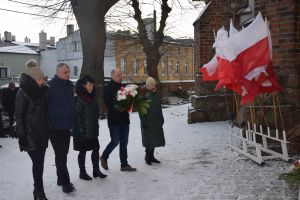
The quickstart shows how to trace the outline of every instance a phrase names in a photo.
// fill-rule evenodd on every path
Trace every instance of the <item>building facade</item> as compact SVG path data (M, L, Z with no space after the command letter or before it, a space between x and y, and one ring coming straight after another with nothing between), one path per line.
M16 45L14 46L10 46L0 47L0 85L2 85L6 84L11 81L17 81L17 77L25 70L25 63L30 59L34 59L40 62L40 54L25 46L20 45Z
M70 76L73 80L79 78L82 66L83 58L81 40L80 36L80 32L78 29L77 31L69 32L67 36L66 37L61 39L56 43L57 51L57 60L59 63L62 62L67 63L70 67L71 72ZM106 77L110 77L110 73L112 69L114 69L116 65L115 58L115 42L113 38L114 34L110 32L107 32L107 37L105 53L104 60L104 76Z
M158 71L159 77L161 82L183 81L194 80L193 44L193 40L173 40L169 41L165 40L161 48L162 52L164 52L160 60L158 67ZM138 39L134 36L123 36L116 39L116 66L122 70L123 76L123 80L131 82L142 82L146 80L148 76L147 64L146 59L146 55L143 51L143 46L139 44Z

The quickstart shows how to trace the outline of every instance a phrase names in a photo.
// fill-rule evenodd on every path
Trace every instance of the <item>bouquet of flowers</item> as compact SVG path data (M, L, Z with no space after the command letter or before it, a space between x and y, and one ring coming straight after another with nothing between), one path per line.
M300 160L295 160L293 163L292 167L292 171L291 171L288 173L282 174L282 178L288 183L292 185L295 184L299 185L300 183Z
M138 111L141 116L146 115L150 106L150 100L146 96L141 93L143 92L138 92L139 90L138 86L133 84L130 84L125 87L121 87L117 94L115 101L115 106L118 110L122 112L128 110L126 111L131 112L134 110Z

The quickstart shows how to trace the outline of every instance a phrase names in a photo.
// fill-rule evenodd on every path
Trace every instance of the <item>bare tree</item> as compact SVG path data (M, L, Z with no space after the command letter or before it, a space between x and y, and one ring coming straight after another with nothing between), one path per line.
M106 27L105 16L111 7L113 7L119 0L47 0L39 0L39 2L31 0L31 3L27 3L17 0L9 0L11 1L23 4L26 4L34 8L39 8L40 12L39 16L44 16L51 20L57 18L62 19L60 13L67 13L66 20L73 14L74 14L78 25L80 30L80 34L82 47L83 60L81 72L80 76L88 74L92 76L95 80L96 84L96 89L97 99L100 104L101 112L105 108L101 97L103 92L104 82L104 60L106 41Z
M80 31L81 41L82 45L83 61L81 73L80 77L81 76L88 74L95 78L98 101L101 105L101 110L103 111L105 107L101 99L103 93L104 81L104 57L106 42L106 29L105 16L109 9L120 0L86 0L82 1L78 0L71 0L71 5L79 27Z
M147 34L146 26L143 19L142 18L142 13L141 13L139 0L132 0L132 6L135 12L134 17L138 24L138 35L140 42L143 46L143 51L145 52L147 61L148 74L158 80L159 80L158 70L157 67L159 63L162 53L160 52L160 48L163 42L164 36L164 30L166 26L166 21L168 17L168 16L172 9L170 8L168 4L168 0L162 0L161 9L161 17L158 31L154 30L154 37L153 41L150 40Z

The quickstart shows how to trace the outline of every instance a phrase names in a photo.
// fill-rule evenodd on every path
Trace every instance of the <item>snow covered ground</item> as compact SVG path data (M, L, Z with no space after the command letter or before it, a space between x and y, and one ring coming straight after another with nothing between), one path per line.
M90 181L80 180L78 176L77 152L73 151L71 143L68 161L68 166L72 183L76 186L77 192L70 194L66 194L61 191L61 187L56 185L56 177L53 148L50 144L46 154L44 177L45 192L49 200L178 200L206 200L210 199L221 200L297 200L297 191L288 189L284 181L278 179L279 175L289 170L290 164L280 161L267 161L265 166L261 167L232 151L227 146L227 133L229 129L227 122L215 122L209 123L187 124L187 110L189 105L181 105L163 109L165 123L164 127L166 140L166 147L156 149L156 157L163 162L152 166L146 165L144 161L144 148L142 147L138 116L135 112L131 114L130 136L128 147L129 163L139 170L135 172L120 172L118 149L114 150L109 159L109 171L101 170L108 175L108 179L94 179ZM27 154L19 151L17 140L7 138L0 139L0 143L3 147L0 151L0 200L26 200L33 199L32 195L33 185L31 170L31 162ZM100 135L101 153L109 141L109 135L106 120L100 120ZM91 176L92 168L89 152L86 159L87 171Z

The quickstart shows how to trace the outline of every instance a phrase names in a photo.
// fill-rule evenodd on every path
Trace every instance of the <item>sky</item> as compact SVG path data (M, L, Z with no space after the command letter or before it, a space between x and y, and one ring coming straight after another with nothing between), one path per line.
M40 10L28 6L19 2L27 2L29 1L15 0L17 1L5 0L0 0L0 33L3 38L5 30L6 31L13 33L11 34L16 36L16 41L23 42L26 36L30 38L31 42L39 42L39 34L42 30L47 33L48 40L50 36L54 36L56 41L60 38L66 37L66 24L75 24L75 31L78 27L75 20L56 19L51 22L42 17L19 13L13 12L11 11L39 14ZM184 8L180 10L178 5L172 5L172 11L167 21L168 25L166 33L174 38L193 38L193 23L200 13L203 7L199 2L194 2L193 5L199 6L196 8L192 8L190 4L188 5L180 4ZM155 5L148 4L143 7L144 13L143 17L152 16L153 11L152 11L155 7ZM131 27L135 28L136 26L134 19L128 21ZM120 28L113 25L112 24L108 29L108 30L112 29L116 30ZM160 7L156 5L157 14L159 18ZM58 17L66 18L63 13Z

